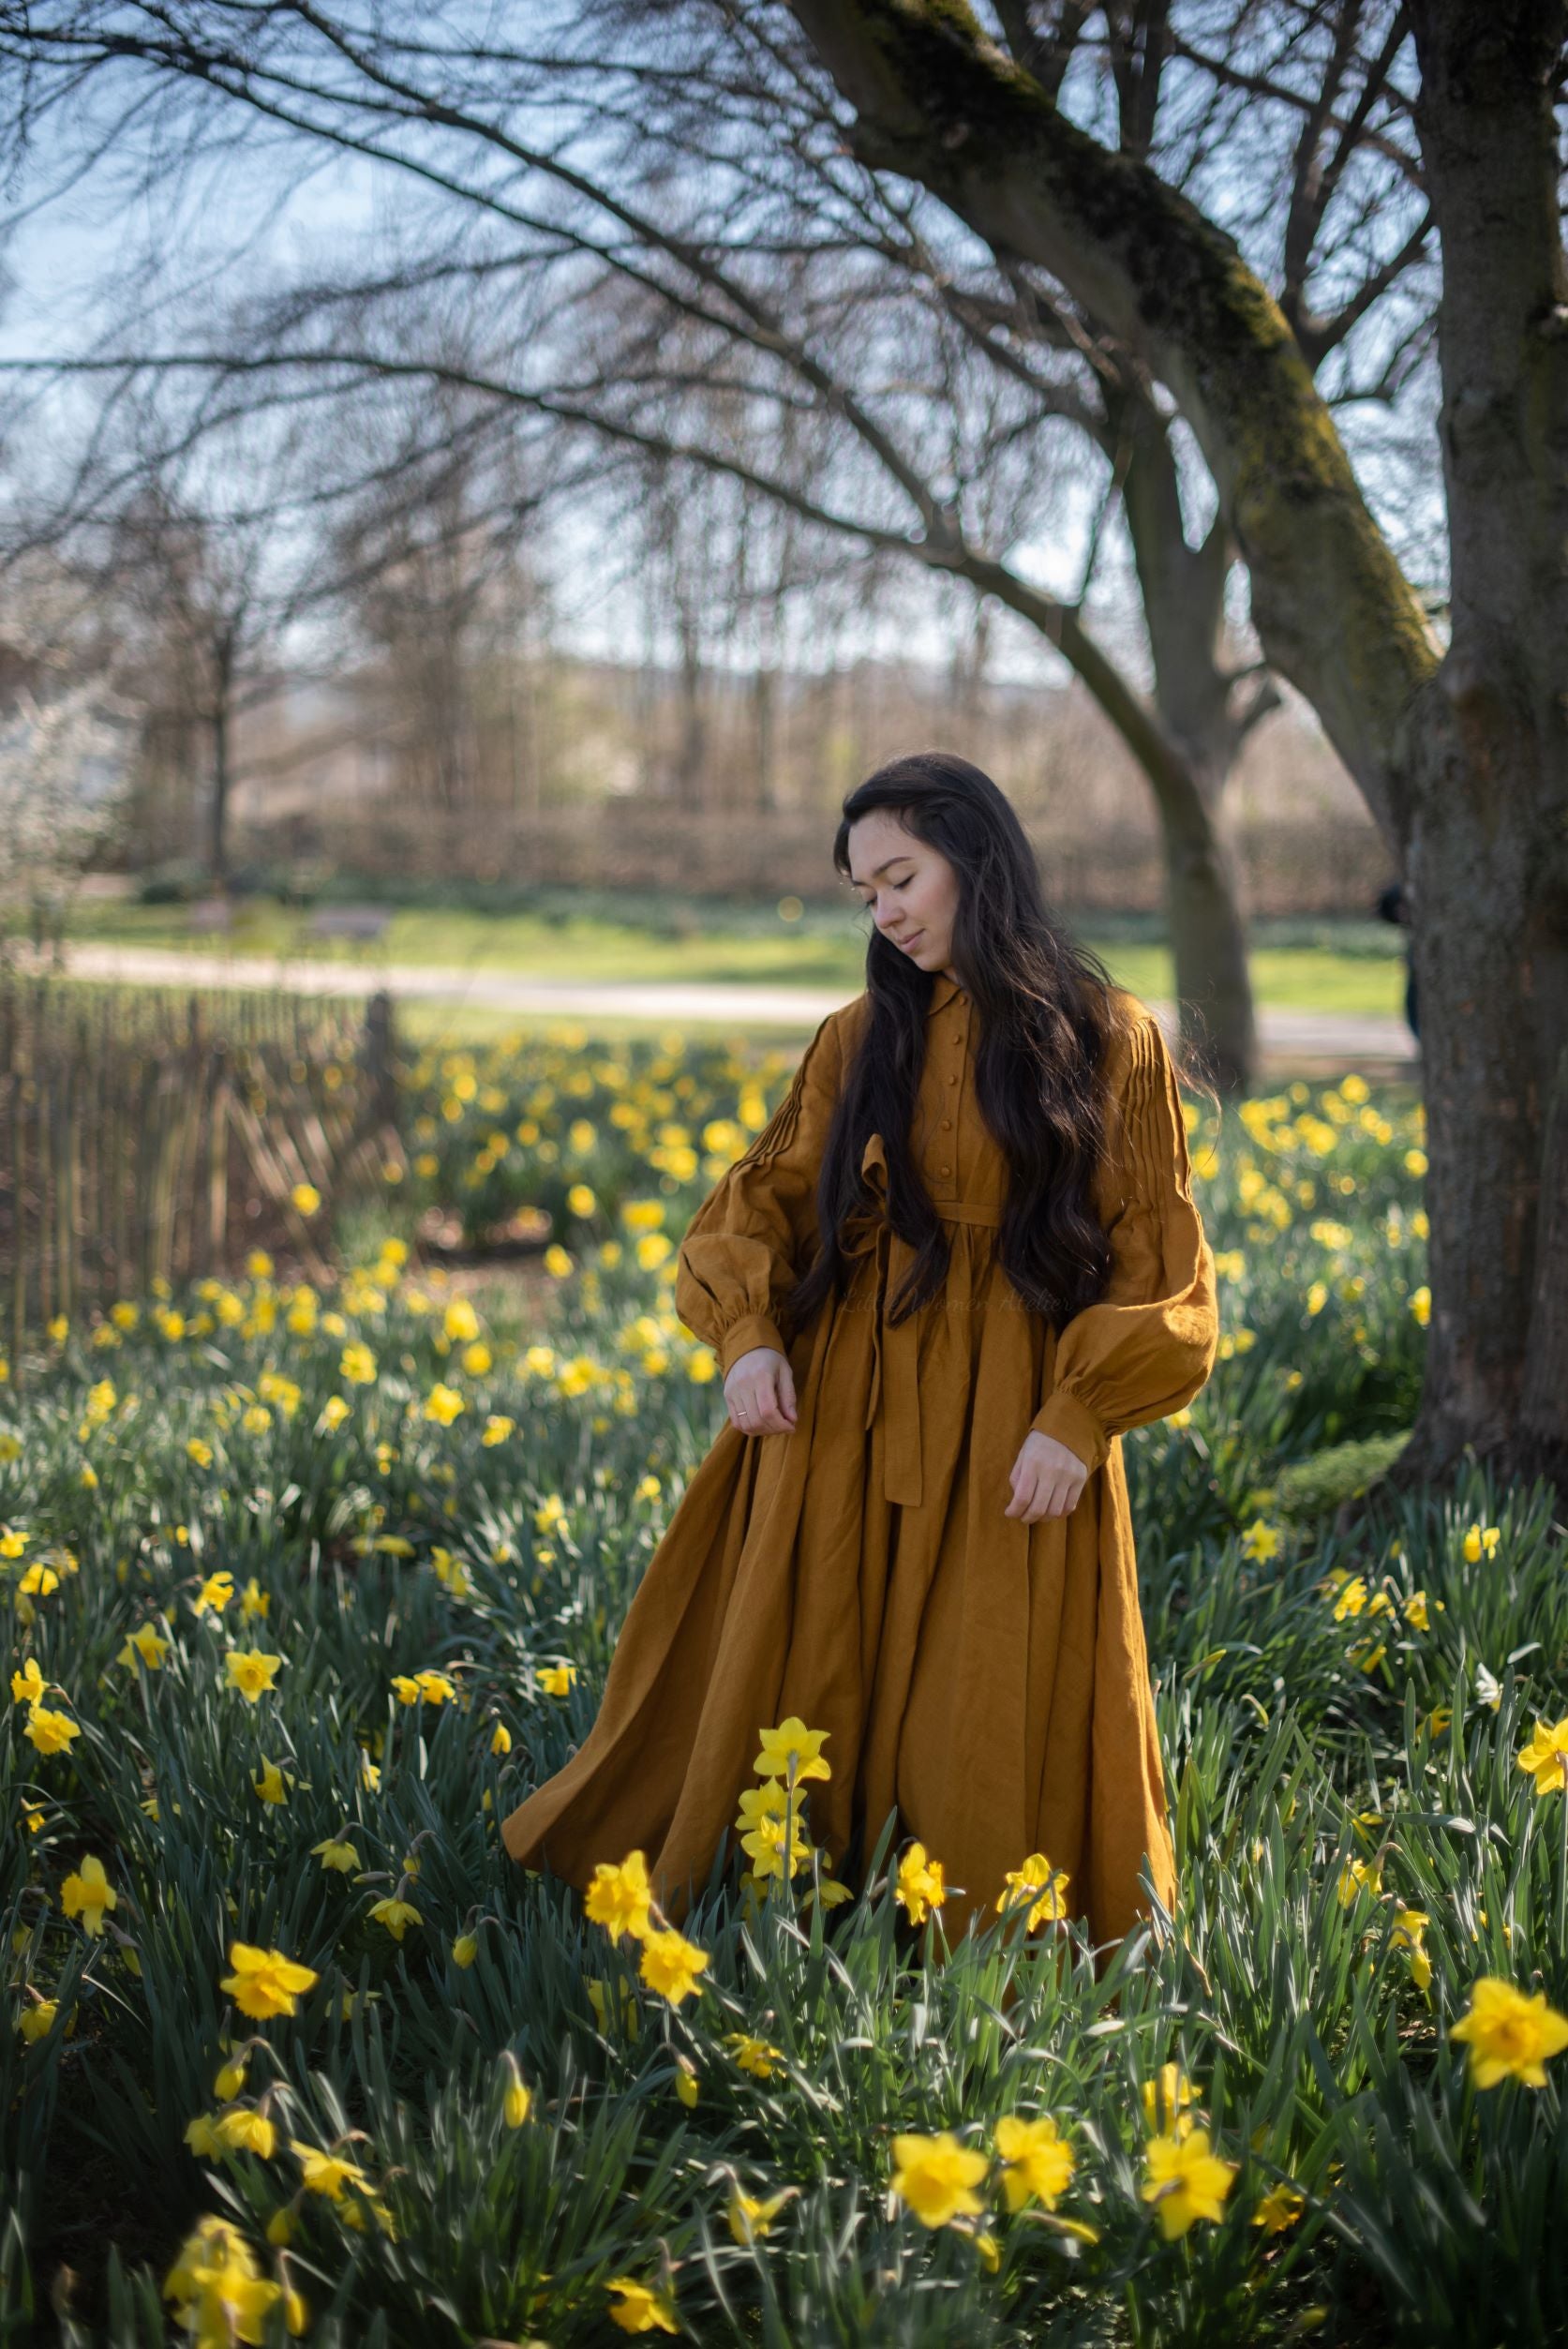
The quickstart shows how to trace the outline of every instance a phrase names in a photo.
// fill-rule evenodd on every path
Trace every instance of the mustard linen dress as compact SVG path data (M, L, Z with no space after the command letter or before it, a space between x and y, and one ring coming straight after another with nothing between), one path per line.
M1136 999L1119 993L1096 1205L1114 1254L1107 1295L1055 1333L1014 1291L996 1256L1008 1162L978 1114L974 1083L975 1016L966 990L936 976L911 1147L952 1244L945 1291L897 1327L884 1314L913 1252L887 1225L884 1142L870 1138L861 1169L877 1204L843 1235L855 1265L849 1292L793 1336L781 1326L780 1300L815 1249L814 1189L829 1120L870 999L864 994L823 1021L777 1113L696 1212L679 1253L677 1314L730 1366L747 1349L769 1344L789 1355L799 1400L795 1430L747 1437L725 1422L689 1484L629 1606L592 1730L566 1764L502 1820L510 1856L585 1889L596 1864L640 1848L671 1922L684 1917L755 1774L760 1728L794 1714L827 1735L830 1779L810 1783L810 1833L843 1867L853 1827L865 1863L890 1809L946 1870L948 1939L993 1911L1007 1872L1038 1850L1070 1876L1069 1905L1101 1942L1122 1937L1144 1912L1142 1864L1169 1909L1175 1882L1119 1436L1182 1407L1207 1379L1217 1341L1213 1259L1194 1204L1179 1093L1158 1023ZM1005 1516L1012 1464L1031 1427L1062 1441L1092 1472L1074 1511L1031 1523Z

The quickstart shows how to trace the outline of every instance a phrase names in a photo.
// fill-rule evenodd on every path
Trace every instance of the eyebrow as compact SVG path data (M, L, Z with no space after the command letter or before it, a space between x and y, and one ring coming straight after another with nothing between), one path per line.
M900 852L876 868L868 878L875 878L889 869L891 865L899 861L913 860L911 852ZM850 886L857 887L865 886L850 875Z

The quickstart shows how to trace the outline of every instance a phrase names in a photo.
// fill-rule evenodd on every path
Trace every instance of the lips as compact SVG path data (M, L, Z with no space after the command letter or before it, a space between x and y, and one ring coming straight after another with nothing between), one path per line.
M915 934L909 939L895 941L904 952L908 952L917 944L923 935L923 931Z

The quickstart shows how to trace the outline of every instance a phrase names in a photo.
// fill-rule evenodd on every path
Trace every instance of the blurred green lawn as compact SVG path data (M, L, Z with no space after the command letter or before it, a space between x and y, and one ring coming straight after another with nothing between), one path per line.
M623 916L601 894L574 909L565 892L551 892L553 902L538 909L494 911L425 905L394 908L382 935L370 945L311 935L312 911L261 898L238 900L228 934L197 931L187 905L84 901L72 913L68 935L75 940L198 952L338 961L371 969L398 965L590 981L678 980L858 989L870 925L855 909L810 906L790 921L771 906L632 902ZM1252 966L1257 998L1262 1005L1348 1015L1398 1016L1404 993L1399 935L1375 920L1255 923ZM1117 980L1144 999L1171 996L1172 965L1156 919L1087 917L1076 934L1102 955ZM488 1033L517 1025L516 1016L475 1005L471 1015Z

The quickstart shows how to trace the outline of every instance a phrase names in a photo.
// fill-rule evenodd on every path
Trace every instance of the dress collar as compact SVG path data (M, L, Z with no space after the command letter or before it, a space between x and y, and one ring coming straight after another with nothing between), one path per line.
M926 1014L928 1018L945 1010L960 991L958 982L942 971L935 975Z

